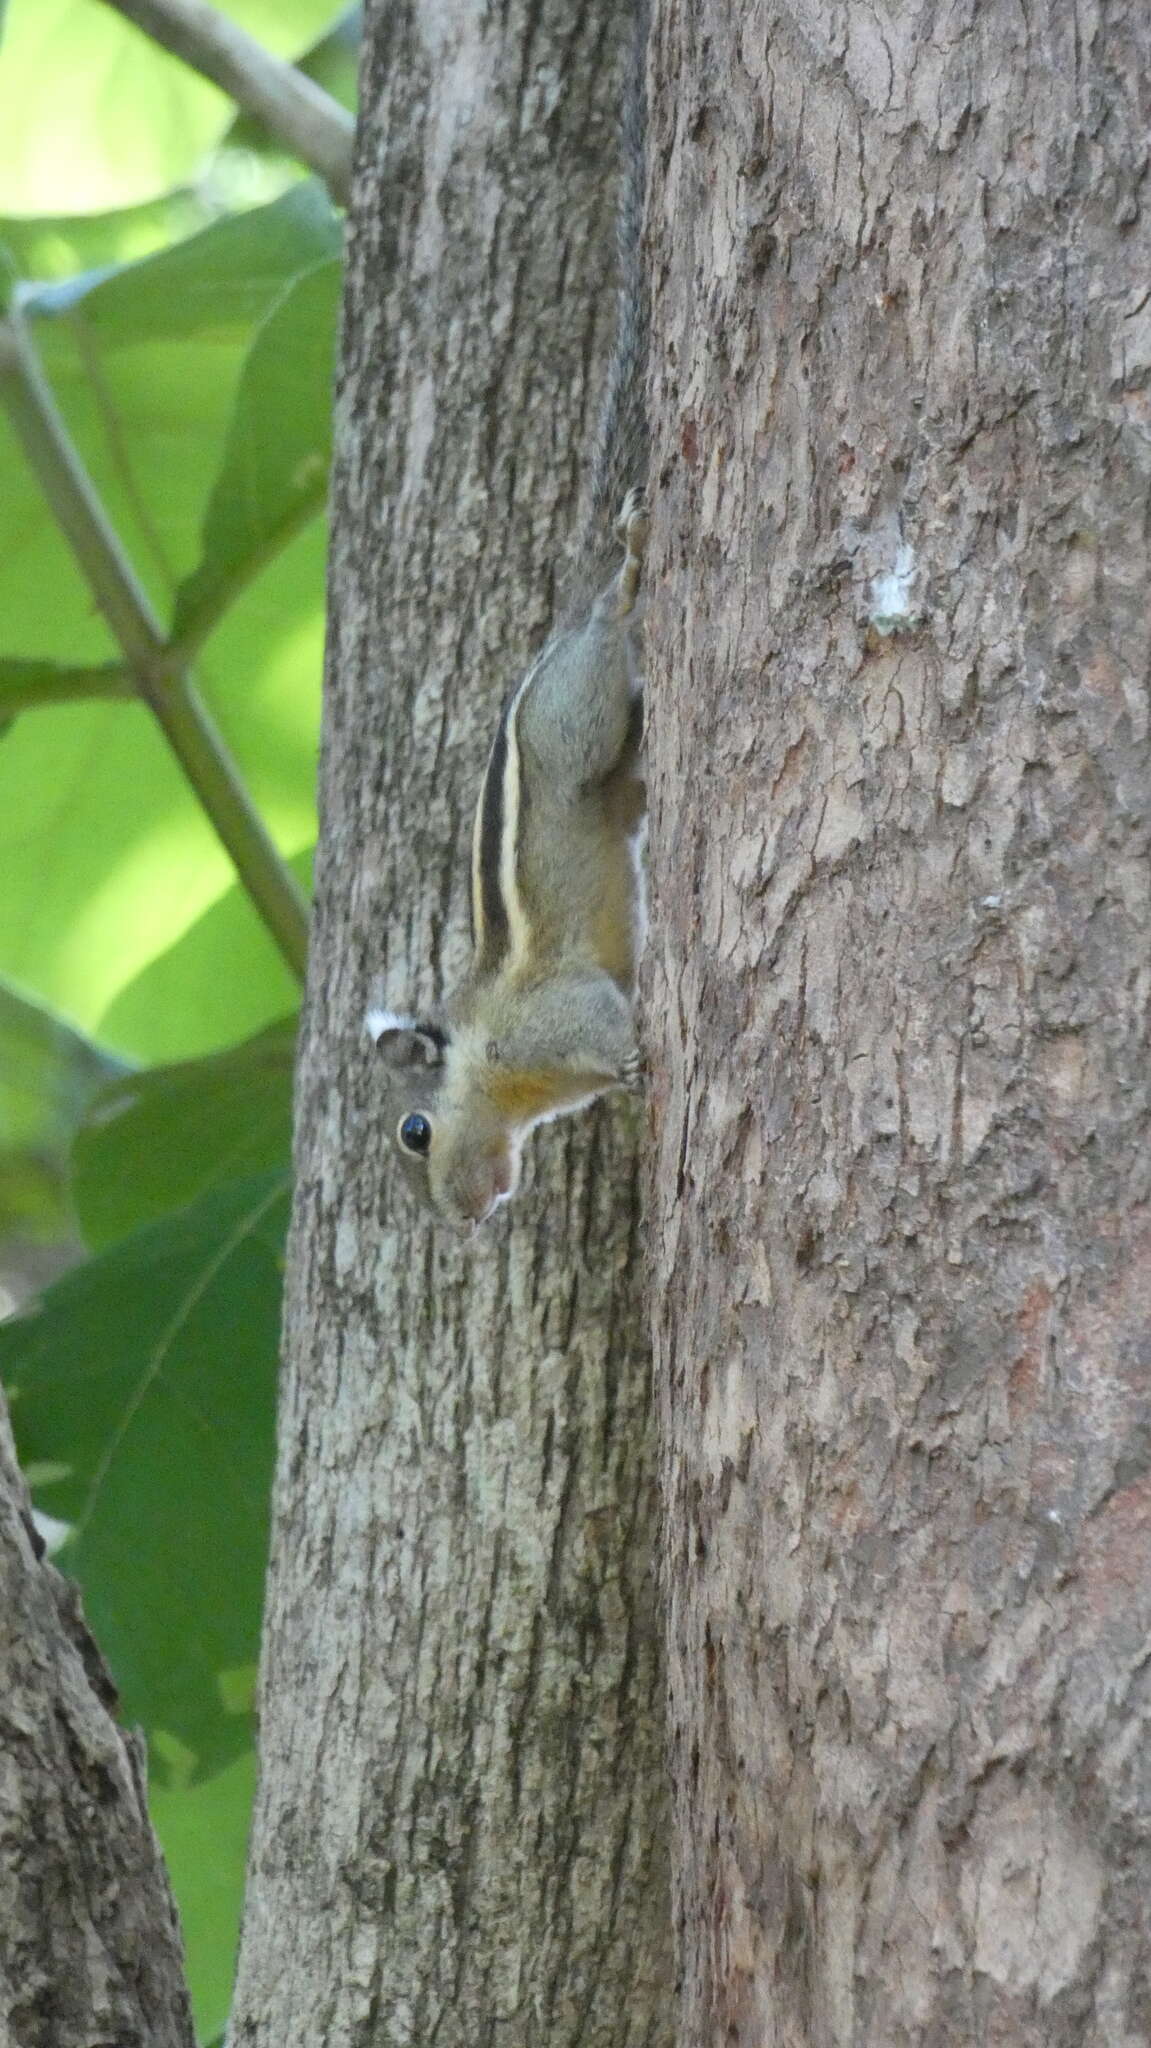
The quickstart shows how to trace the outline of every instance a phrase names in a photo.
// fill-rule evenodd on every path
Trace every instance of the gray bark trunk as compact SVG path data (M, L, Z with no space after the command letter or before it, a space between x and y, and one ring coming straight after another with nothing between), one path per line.
M1146 209L1151 32L1146 9L1121 4L841 5L663 0L655 35L652 158L667 165L653 210L661 477L650 582L654 907L649 1016L660 1120L652 1231L671 1561L678 1915L689 2043L1133 2048L1151 2039L1151 1515L1148 975L1148 527L1151 226Z
M624 19L608 0L515 0L505 9L410 0L369 13L340 388L318 898L298 1099L298 1175L261 1705L262 1761L232 2040L243 2047L579 2043L585 2048L655 2048L671 2039L661 1680L653 1578L655 1463L636 1243L635 1112L626 1104L542 1134L519 1202L467 1245L413 1210L393 1173L363 1014L371 999L426 1003L463 965L471 807L502 694L547 628L564 540L572 531L611 330L616 91Z
M114 1722L115 1690L85 1626L75 1591L41 1556L2 1407L0 1403L0 2045L10 2048L192 2048L193 2035L174 1906L147 1812L141 1743Z

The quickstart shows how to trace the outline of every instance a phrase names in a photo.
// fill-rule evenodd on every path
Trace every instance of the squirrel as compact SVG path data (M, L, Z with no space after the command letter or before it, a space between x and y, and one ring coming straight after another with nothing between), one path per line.
M536 1125L577 1111L610 1089L638 1087L640 1058L633 1016L634 984L644 921L640 844L647 802L639 766L642 714L637 645L638 597L648 525L645 495L647 432L643 392L647 331L640 246L644 195L644 12L641 7L623 103L617 332L601 411L588 515L578 551L584 597L556 627L504 705L481 784L471 849L472 964L462 985L437 1014L423 1019L370 1009L366 1025L388 1070L396 1153L421 1197L446 1221L477 1226L518 1188L523 1141ZM614 515L624 562L610 575L604 557Z

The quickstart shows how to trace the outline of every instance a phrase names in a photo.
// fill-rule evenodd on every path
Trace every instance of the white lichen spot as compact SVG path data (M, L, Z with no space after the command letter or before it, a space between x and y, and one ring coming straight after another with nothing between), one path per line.
M914 549L907 543L899 543L892 570L871 579L869 622L882 637L908 630L915 624L916 612L912 602L912 591L917 565Z

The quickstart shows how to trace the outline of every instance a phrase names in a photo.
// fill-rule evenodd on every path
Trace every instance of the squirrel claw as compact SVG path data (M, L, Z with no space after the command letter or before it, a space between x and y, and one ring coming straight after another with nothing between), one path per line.
M629 557L641 560L648 535L650 522L645 490L641 487L635 487L628 491L623 501L617 522L617 534Z
M620 1084L629 1094L642 1094L644 1079L642 1056L638 1048L626 1057L620 1069Z

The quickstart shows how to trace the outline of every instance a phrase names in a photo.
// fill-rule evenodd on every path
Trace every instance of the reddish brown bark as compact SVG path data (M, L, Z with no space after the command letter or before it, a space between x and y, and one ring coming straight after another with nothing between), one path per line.
M684 2041L815 2048L985 2043L1130 2048L1150 2038L1151 1253L1148 1200L1148 523L1151 227L1145 210L1151 33L1145 10L1123 5L730 6L662 0L655 34L653 112L657 479L650 633L654 909L648 1016L658 1120L652 1227L659 1376L664 1412Z

